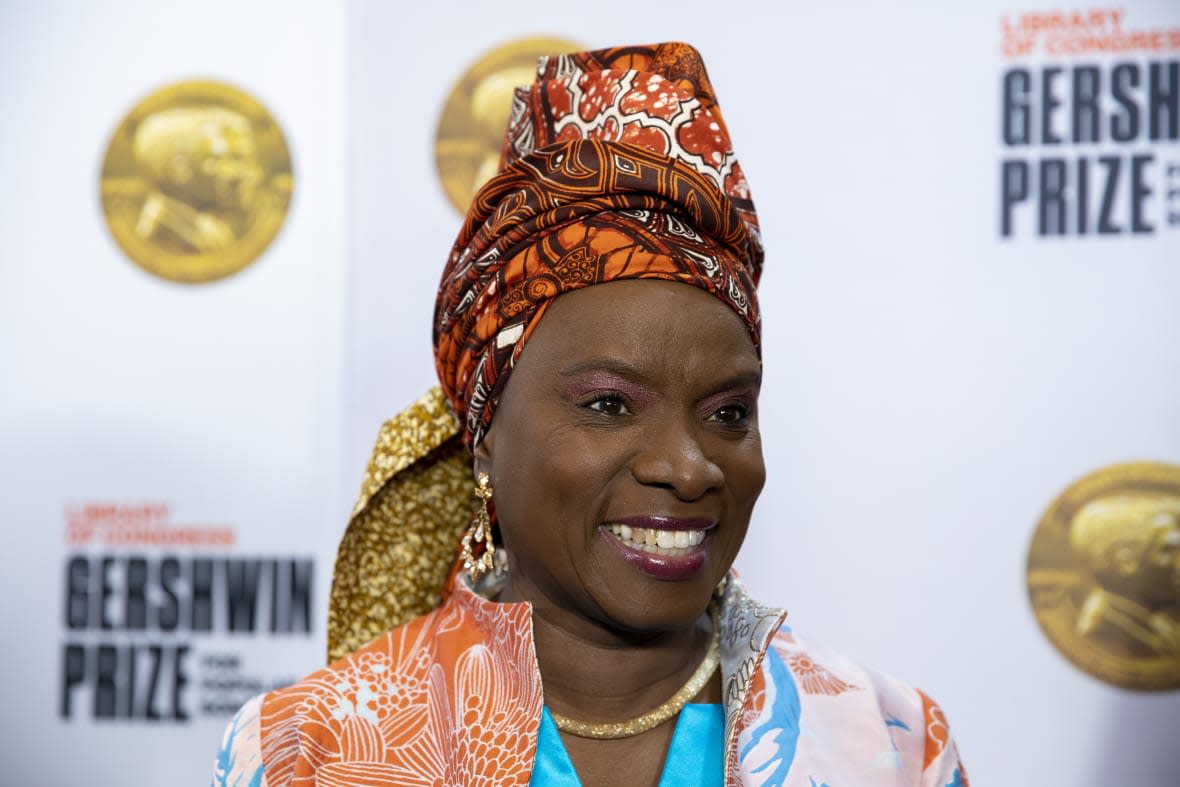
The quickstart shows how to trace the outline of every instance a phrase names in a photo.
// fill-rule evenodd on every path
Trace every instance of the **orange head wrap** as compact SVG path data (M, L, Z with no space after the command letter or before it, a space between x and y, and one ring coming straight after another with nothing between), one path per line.
M578 288L623 279L653 278L690 284L717 296L742 318L758 348L761 324L755 292L763 257L755 212L700 56L691 46L675 43L610 49L541 59L535 84L515 94L500 172L476 194L444 270L435 310L434 340L440 385L465 429L468 446L475 446L489 426L497 398L528 337L554 298Z

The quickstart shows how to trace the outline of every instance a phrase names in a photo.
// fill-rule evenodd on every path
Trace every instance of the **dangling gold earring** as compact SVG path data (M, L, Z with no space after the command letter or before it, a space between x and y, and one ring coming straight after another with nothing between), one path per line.
M478 476L478 484L475 490L475 495L480 501L472 521L462 538L461 552L464 568L469 571L473 579L478 579L493 568L495 548L492 538L488 501L492 498L493 492L488 474L481 472ZM474 554L473 545L485 544L482 554L477 557Z

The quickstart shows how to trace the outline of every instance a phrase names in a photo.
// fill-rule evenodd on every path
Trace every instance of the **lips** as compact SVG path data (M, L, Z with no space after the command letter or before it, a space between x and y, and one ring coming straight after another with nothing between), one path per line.
M608 542L620 552L621 556L638 569L656 578L666 580L687 579L702 568L708 553L708 532L718 524L714 520L699 518L678 518L657 516L621 517L600 527Z

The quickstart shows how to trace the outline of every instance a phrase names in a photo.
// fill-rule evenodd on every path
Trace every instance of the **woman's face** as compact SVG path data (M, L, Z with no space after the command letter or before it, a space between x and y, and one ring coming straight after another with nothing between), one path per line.
M508 598L531 601L543 614L572 615L619 630L649 633L694 624L738 553L765 476L757 418L761 363L743 321L719 300L691 285L638 279L594 286L559 297L540 321L511 374L484 440L476 449L476 468L490 474L501 532L511 560Z

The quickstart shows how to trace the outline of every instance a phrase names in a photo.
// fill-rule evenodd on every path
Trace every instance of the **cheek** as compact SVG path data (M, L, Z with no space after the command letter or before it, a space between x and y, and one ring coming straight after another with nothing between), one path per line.
M747 534L750 518L755 504L764 485L766 473L760 442L754 437L750 442L734 447L727 461L726 474L726 481L731 501L732 520L733 524L740 524L740 528L729 530L729 538L734 554L739 549Z
M524 429L502 441L493 459L496 487L496 502L502 530L508 540L524 535L534 542L560 539L574 531L582 531L584 523L594 518L619 464L617 452L609 451L602 436L567 429L542 432Z
M754 436L750 442L741 446L731 460L731 468L727 475L738 497L743 499L746 505L752 509L765 484L766 472L760 439Z

